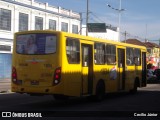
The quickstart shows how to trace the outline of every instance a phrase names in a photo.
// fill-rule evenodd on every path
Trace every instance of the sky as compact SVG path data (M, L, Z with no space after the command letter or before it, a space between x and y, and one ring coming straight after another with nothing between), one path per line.
M155 41L160 39L160 0L121 0L121 9L125 9L125 11L121 12L121 21L120 23L121 33L124 33L126 30L127 35L127 39L131 38L135 38L144 41L146 37L149 41L153 42L157 42L158 41ZM120 4L120 0L89 0L89 22L94 23L92 22L100 23L104 23L109 24L115 27L118 27L119 25L118 23L119 13L118 11L113 9L119 9ZM46 3L45 2L49 3L49 5L58 6L63 7L61 8L69 9L75 12L82 13L82 20L85 25L86 17L87 0L37 0L35 1L42 2ZM125 39L124 35L122 35L121 39ZM107 5L108 4L112 7L108 7Z

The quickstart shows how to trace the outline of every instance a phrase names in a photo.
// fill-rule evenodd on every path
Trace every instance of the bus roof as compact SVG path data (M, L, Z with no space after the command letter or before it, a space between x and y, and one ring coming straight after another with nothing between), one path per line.
M72 37L76 38L83 39L91 41L100 42L105 43L103 42L111 44L116 44L117 45L118 44L120 46L127 46L137 48L145 49L146 51L146 47L144 46L136 45L122 42L115 41L107 39L95 38L93 37L80 35L71 33L63 32L61 33L65 35L64 36L68 37Z
M35 33L39 33L50 32L51 33L52 32L58 34L62 34L63 36L76 38L79 39L91 41L98 42L107 43L112 44L116 44L117 45L118 44L120 46L125 46L144 49L146 50L146 47L144 46L137 45L126 43L115 41L106 39L96 38L88 36L81 35L77 34L70 33L61 31L49 30L30 30L28 31L23 31L14 33L17 34L22 34Z

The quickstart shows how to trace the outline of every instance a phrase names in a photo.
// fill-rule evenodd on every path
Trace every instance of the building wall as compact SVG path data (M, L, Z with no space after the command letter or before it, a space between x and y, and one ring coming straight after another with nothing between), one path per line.
M43 29L49 29L49 20L51 19L56 21L56 30L61 31L62 25L62 23L66 23L68 24L68 28L67 32L68 32L72 33L73 31L72 25L76 26L76 33L79 34L82 26L81 25L81 17L80 13L73 12L72 10L65 9L61 7L52 6L47 3L42 3L37 1L39 0L0 0L0 10L7 10L11 11L11 15L10 22L11 20L10 30L5 30L0 28L0 63L2 63L6 62L8 64L2 64L0 65L0 69L1 75L0 73L0 78L3 78L9 75L11 71L11 59L12 53L13 39L14 33L19 31L19 17L20 13L27 14L28 16L28 29L26 30L34 30L35 28L35 16L43 18ZM104 38L102 39L118 40L118 32L107 29L107 32L105 33L97 33L99 34L93 33L89 33L90 36L95 37ZM82 33L84 33L85 30L83 29ZM7 70L8 72L5 71ZM0 14L1 16L1 12ZM1 26L1 22L0 24Z
M88 32L88 36L99 38L105 39L109 40L118 41L118 33L119 35L118 31L117 31L110 29L109 30L107 27L106 32ZM86 25L82 25L82 27L81 31L82 35L86 35Z
M13 0L15 1L7 0L4 0L0 1L0 3L1 4L0 8L11 10L11 17L12 15L11 22L11 31L6 31L0 30L0 34L3 33L4 33L2 37L2 38L13 39L13 36L14 32L18 32L19 26L18 27L19 19L19 13L24 13L29 15L29 21L28 30L34 30L35 28L35 16L42 17L43 19L43 29L49 29L49 19L56 20L57 25L56 30L61 30L61 22L65 22L68 23L69 28L68 31L72 33L72 26L73 24L77 25L80 30L80 14L78 13L76 13L71 10L67 10L60 7L56 7L48 5L48 3L43 3L37 2L33 0Z
M79 31L81 22L81 18L80 14L72 11L73 10L68 10L60 7L52 6L47 3L42 3L35 0L0 0L0 15L2 15L1 11L3 10L7 10L11 11L11 26L10 24L11 29L9 30L2 29L2 27L0 27L0 79L6 77L8 77L11 71L11 62L12 50L14 33L19 31L19 15L20 13L27 14L28 16L28 30L34 30L35 28L35 16L43 18L43 29L49 29L49 19L55 20L56 22L56 30L61 31L61 23L64 22L68 24L68 32L72 33L72 25L76 25L78 29L77 31ZM0 21L0 25L2 25L2 21ZM0 16L0 17L4 17L2 16Z

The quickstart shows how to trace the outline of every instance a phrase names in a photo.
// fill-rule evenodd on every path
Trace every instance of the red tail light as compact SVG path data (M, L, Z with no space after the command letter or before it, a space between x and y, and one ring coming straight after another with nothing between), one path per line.
M61 75L61 67L58 68L57 67L54 73L54 76L53 85L56 85L60 83Z
M12 67L12 82L16 84L17 84L17 72L15 67Z

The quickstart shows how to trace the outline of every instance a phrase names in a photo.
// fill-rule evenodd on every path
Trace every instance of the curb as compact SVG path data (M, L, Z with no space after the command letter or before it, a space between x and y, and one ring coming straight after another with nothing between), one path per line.
M11 79L0 79L0 94L11 93Z
M8 93L12 93L10 89L8 90L4 90L0 91L0 94Z

